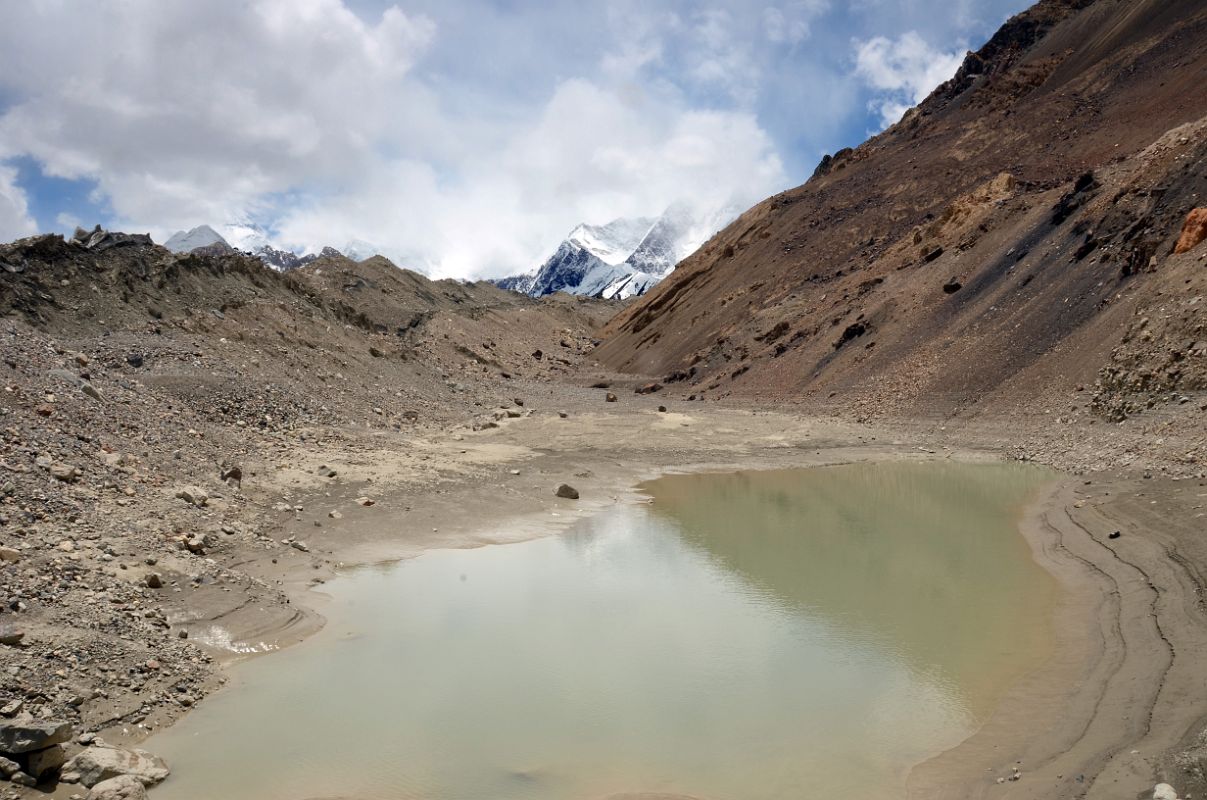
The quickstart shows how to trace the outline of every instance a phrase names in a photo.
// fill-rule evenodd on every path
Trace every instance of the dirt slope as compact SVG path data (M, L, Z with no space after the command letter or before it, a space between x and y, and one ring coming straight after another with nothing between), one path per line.
M1206 244L1176 256L1172 252L1189 211L1207 204L1207 6L1193 0L1045 0L1010 21L944 85L891 129L856 148L825 159L809 182L755 206L678 267L662 284L611 322L596 356L609 368L655 377L699 398L735 395L787 398L864 417L999 414L1047 409L1079 419L1095 413L1115 420L1155 404L1172 404L1184 430L1202 426L1207 382L1203 304ZM1134 330L1145 315L1148 334Z

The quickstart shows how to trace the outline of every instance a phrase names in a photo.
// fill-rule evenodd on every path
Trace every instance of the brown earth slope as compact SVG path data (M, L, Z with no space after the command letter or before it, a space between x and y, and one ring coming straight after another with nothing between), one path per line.
M792 400L860 416L941 417L1054 410L1070 419L1119 419L1156 405L1190 438L1202 458L1207 383L1206 244L1173 254L1186 215L1207 203L1207 6L1197 0L1044 0L1009 22L945 84L895 126L856 148L825 159L809 182L754 207L678 267L661 285L610 322L596 357L609 368L657 378L699 398L732 395Z

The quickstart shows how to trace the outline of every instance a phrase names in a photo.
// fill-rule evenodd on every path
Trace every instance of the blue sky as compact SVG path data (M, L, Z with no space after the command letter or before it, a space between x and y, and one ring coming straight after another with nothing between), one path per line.
M207 222L245 244L254 225L275 244L303 250L364 240L400 262L440 275L475 277L527 270L578 222L602 223L618 216L655 215L672 202L689 201L706 213L743 208L806 179L822 154L859 142L887 125L954 71L965 50L978 47L1007 17L1026 6L1019 0L957 0L941 5L919 0L710 0L613 0L606 2L466 0L211 0L102 0L84 5L32 0L0 9L0 239L83 224L152 232L159 241L176 230Z

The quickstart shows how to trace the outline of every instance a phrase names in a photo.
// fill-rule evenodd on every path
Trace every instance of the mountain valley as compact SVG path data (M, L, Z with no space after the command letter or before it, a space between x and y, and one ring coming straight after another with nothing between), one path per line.
M489 281L435 280L377 254L363 241L304 255L276 247L259 230L194 227L156 245L149 236L96 229L26 237L0 246L0 749L0 798L83 797L100 778L81 755L117 749L138 787L89 800L136 799L168 769L134 748L182 718L228 681L230 666L300 642L324 626L324 584L359 567L560 533L610 507L692 505L647 494L639 482L664 474L798 469L887 462L940 466L1026 461L1042 484L1019 517L1021 563L1043 567L1054 598L1051 619L1032 620L1017 638L1052 639L1051 658L1018 680L964 741L946 743L902 778L908 798L1025 798L1202 797L1207 790L1207 609L1207 10L1199 0L1042 0L1008 22L905 118L860 145L825 156L810 179L739 214L672 204L662 215L578 225L533 272ZM514 786L558 786L540 763L496 765ZM909 558L881 559L858 539L841 553L901 578ZM580 535L565 544L586 565L605 555ZM753 583L748 593L774 618L776 595ZM687 800L685 794L614 792L599 797ZM935 494L959 508L974 501L953 484ZM740 577L749 553L738 535L728 556ZM486 576L449 573L450 594ZM738 514L721 495L709 498L711 515ZM545 681L575 689L574 675L539 675ZM775 507L788 495L772 490L756 502ZM38 741L18 751L7 730ZM361 637L346 619L332 636Z

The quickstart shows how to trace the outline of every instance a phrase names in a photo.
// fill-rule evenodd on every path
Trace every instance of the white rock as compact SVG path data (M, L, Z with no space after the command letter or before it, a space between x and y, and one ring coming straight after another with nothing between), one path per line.
M133 776L145 786L153 785L165 779L170 772L164 761L144 751L93 745L80 752L64 765L63 772L79 773L79 782L89 787L116 777L126 775Z
M1171 785L1164 783L1156 785L1152 796L1154 800L1178 800L1178 795Z
M98 783L93 787L88 796L88 800L145 800L147 793L141 781L130 775L122 775Z

